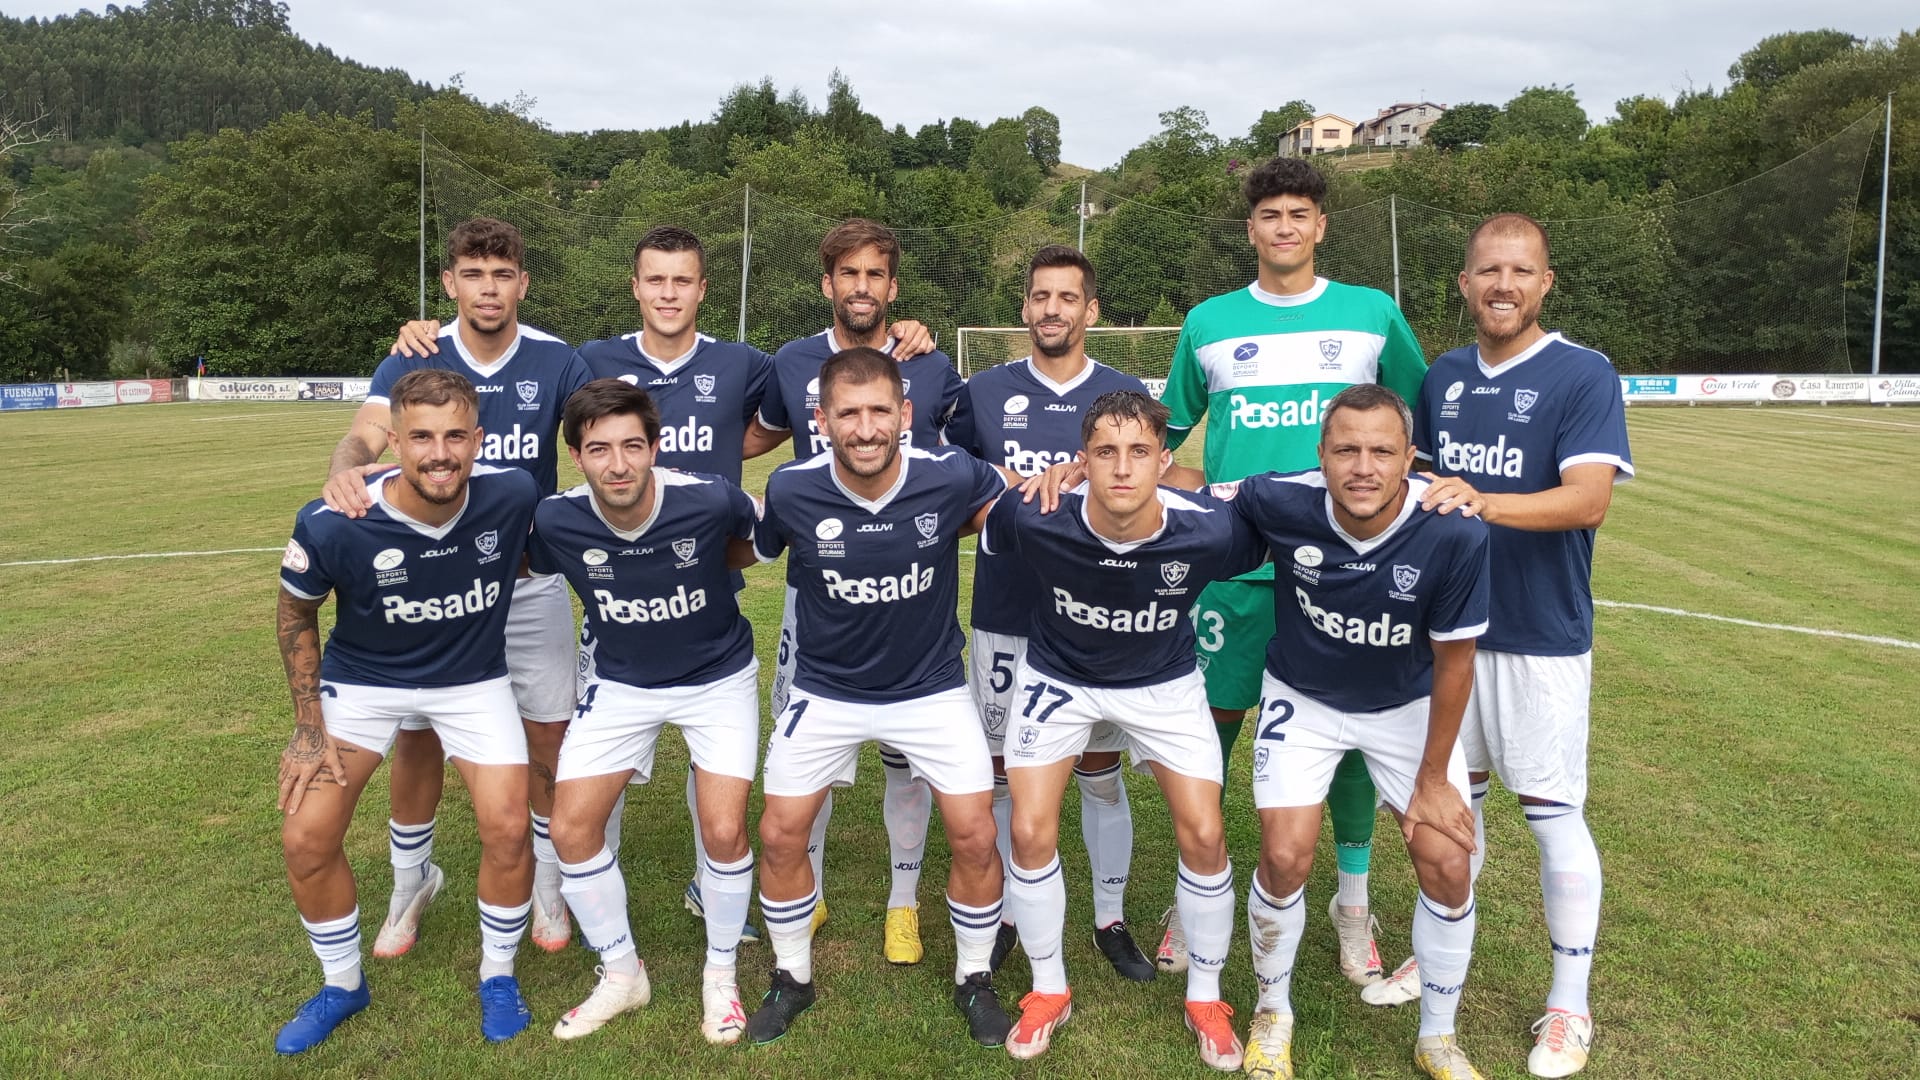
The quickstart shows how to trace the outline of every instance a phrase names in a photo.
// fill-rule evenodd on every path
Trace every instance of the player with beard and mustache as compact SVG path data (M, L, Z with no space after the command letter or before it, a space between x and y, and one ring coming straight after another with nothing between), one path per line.
M490 1041L507 1040L526 1028L531 1016L514 977L514 959L531 910L527 747L506 659L508 611L537 497L537 484L526 471L475 464L483 438L474 386L457 373L431 370L404 374L389 389L391 433L401 465L363 485L367 511L356 520L316 500L301 510L283 557L278 621L279 641L294 702L295 732L282 756L279 783L283 851L294 900L324 974L324 987L277 1033L276 1051L298 1054L324 1041L339 1023L367 1007L370 995L362 974L357 889L343 843L358 797L406 720L430 723L471 794L482 851L477 887L482 942L479 993L482 1034ZM335 596L338 617L322 658L317 615L329 593Z

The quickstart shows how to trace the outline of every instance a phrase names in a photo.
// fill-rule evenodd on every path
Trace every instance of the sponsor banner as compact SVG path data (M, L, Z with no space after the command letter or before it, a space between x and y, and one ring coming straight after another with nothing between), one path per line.
M293 378L264 378L201 378L193 381L190 396L197 400L224 401L297 401L301 381Z
M0 410L50 409L57 407L59 396L55 384L0 385Z
M64 408L104 406L117 404L118 400L114 382L92 382L88 383L58 383L58 408Z
M1868 377L1870 401L1877 403L1896 404L1920 404L1920 375L1892 375L1886 376Z
M1623 400L1628 401L1674 401L1679 391L1679 379L1674 376L1620 376Z
M171 384L168 380L123 380L115 382L116 398L119 403L126 404L170 402L174 400Z
M1161 378L1143 378L1142 381L1150 394L1157 399L1163 396L1168 380Z
M1776 377L1762 374L1741 375L1684 376L1679 379L1681 396L1700 402L1751 402L1767 400Z
M301 381L297 392L298 400L327 401L358 401L366 398L370 390L370 378L339 378L335 379L310 379Z
M1869 396L1869 379L1865 376L1779 376L1772 382L1769 392L1772 400L1784 402L1866 402Z

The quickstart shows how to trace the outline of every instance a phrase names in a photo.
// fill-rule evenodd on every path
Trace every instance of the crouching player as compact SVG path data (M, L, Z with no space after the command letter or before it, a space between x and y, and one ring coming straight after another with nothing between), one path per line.
M647 392L615 378L592 381L568 399L563 414L563 438L588 483L540 502L528 555L536 573L562 573L581 599L589 632L597 644L595 659L559 755L552 832L562 872L562 891L588 945L601 955L602 977L591 996L556 1022L555 1037L572 1040L594 1032L615 1016L648 1003L651 987L630 931L624 878L602 828L630 778L650 779L658 737L668 723L681 729L695 773L698 816L707 854L700 869L708 945L703 980L703 1034L710 1043L736 1042L746 1019L738 999L735 956L751 895L753 859L745 834L746 803L757 759L757 665L750 626L737 607L729 570L749 565L756 508L751 498L724 477L655 468L661 418Z
M482 848L478 890L482 943L479 993L482 1033L490 1042L507 1040L526 1028L531 1018L514 976L514 959L529 918L533 870L529 840L527 743L505 663L505 626L538 493L530 473L474 464L482 443L476 391L466 378L443 369L404 374L391 388L391 424L401 470L370 479L366 486L371 509L358 521L315 501L302 508L283 558L277 624L278 638L294 703L295 731L281 758L279 789L284 857L294 898L326 983L278 1033L275 1049L297 1055L325 1040L342 1021L367 1007L355 883L342 843L358 798L406 719L429 720L470 792ZM337 597L337 621L322 659L317 615L329 592Z
M1427 481L1410 477L1412 420L1405 402L1383 386L1358 385L1338 393L1323 412L1317 472L1255 475L1237 483L1231 505L1262 532L1276 562L1275 635L1268 646L1254 753L1254 794L1261 821L1263 851L1249 898L1249 928L1260 995L1246 1051L1246 1072L1270 1080L1292 1077L1290 976L1305 922L1304 888L1320 828L1321 806L1341 755L1357 748L1406 837L1421 892L1412 923L1413 950L1425 982L1415 1060L1428 1075L1445 1080L1480 1078L1455 1041L1455 1017L1471 954L1475 918L1470 869L1475 833L1459 729L1472 683L1475 642L1488 620L1488 529L1474 519L1420 508Z
M1194 653L1195 631L1185 615L1206 583L1250 572L1266 561L1266 546L1258 531L1223 503L1157 487L1171 456L1164 446L1169 410L1142 391L1107 392L1092 402L1081 424L1086 483L1061 496L1056 513L1009 494L988 515L980 549L1028 568L1048 594L1033 605L1027 647L1014 672L1014 693L1005 746L1013 834L1007 898L1035 979L1007 1045L1015 1059L1033 1058L1047 1050L1053 1030L1071 1014L1071 1000L1062 952L1067 897L1057 850L1061 801L1069 779L1097 724L1110 723L1123 734L1136 765L1153 773L1168 801L1180 855L1176 897L1190 949L1185 1013L1205 1064L1220 1069L1240 1068L1242 1053L1218 984L1232 935L1234 893L1220 804L1223 762Z

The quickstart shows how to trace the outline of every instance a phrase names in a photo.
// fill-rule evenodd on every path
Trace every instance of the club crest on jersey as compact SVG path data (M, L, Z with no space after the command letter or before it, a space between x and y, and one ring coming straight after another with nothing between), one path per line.
M1161 564L1161 575L1166 584L1170 587L1178 587L1187 576L1190 569L1190 564L1183 561L1169 561Z
M1263 746L1256 748L1253 758L1253 769L1256 774L1264 774L1269 758L1269 749Z
M695 387L701 395L712 395L716 385L716 377L711 374L699 374L694 377Z
M283 553L282 567L297 573L303 573L310 567L309 558L304 548L296 540L290 539Z
M1531 389L1517 389L1514 394L1514 403L1515 411L1509 414L1509 419L1514 422L1527 423L1532 419L1527 414L1538 399L1538 393Z
M939 515L935 512L917 515L914 520L914 524L923 537L929 540L934 539L938 526Z
M1415 599L1409 594L1421 576L1420 568L1404 564L1394 564L1391 569L1392 577L1396 591L1390 594L1397 599Z
M1337 359L1342 351L1343 343L1340 339L1321 339L1318 344L1323 359L1322 368L1332 368L1337 366Z
M1006 719L1006 710L1003 706L995 705L986 705L984 711L988 733L997 735L1003 730Z
M495 558L498 547L498 535L497 530L490 530L475 537L474 544L482 557L479 561L483 563L490 562Z
M538 396L539 384L534 381L518 381L515 385L520 400L524 403L531 404L535 402Z
M696 547L696 538L684 538L673 541L671 545L672 550L683 566L689 564L693 558Z
M1038 733L1037 729L1030 726L1023 728L1019 737L1019 741L1022 748L1029 748L1037 741Z

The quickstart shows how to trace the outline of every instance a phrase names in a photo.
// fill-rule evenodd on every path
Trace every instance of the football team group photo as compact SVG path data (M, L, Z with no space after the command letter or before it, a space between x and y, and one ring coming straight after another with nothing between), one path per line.
M279 843L317 989L271 1037L282 1056L355 1038L355 1015L409 1007L381 984L426 935L478 935L478 967L443 973L475 996L474 1040L602 1039L658 993L699 1001L697 1043L753 1045L837 1037L814 1007L836 993L815 937L847 905L825 873L829 849L888 880L875 950L900 969L932 961L926 941L951 934L950 1029L931 1033L1027 1061L1074 1040L1082 984L1183 981L1184 1001L1158 1021L1212 1069L1293 1078L1296 1039L1339 1039L1317 1007L1296 1012L1295 971L1328 970L1364 1005L1417 1011L1410 1075L1480 1078L1476 1061L1547 1078L1585 1068L1608 1002L1589 998L1603 899L1602 854L1587 823L1595 539L1617 485L1635 475L1619 379L1607 357L1541 324L1555 266L1550 230L1521 213L1485 217L1456 256L1470 343L1428 361L1392 296L1316 273L1315 250L1328 231L1326 177L1303 157L1277 157L1246 172L1241 186L1256 279L1190 309L1161 386L1100 361L1096 267L1077 248L1049 243L1023 254L1024 357L962 375L901 299L902 238L869 219L822 224L818 284L832 323L771 353L700 332L708 253L695 231L664 223L631 237L636 332L575 344L520 321L520 304L543 287L514 221L476 216L449 229L438 280L458 316L402 325L304 507L291 506L274 629L292 699L292 732L278 763ZM1528 927L1549 979L1509 990L1535 1001L1533 1031L1463 1043L1458 1018L1475 991L1476 882L1487 863L1538 859L1538 902L1500 915ZM663 874L705 932L697 986L649 974L661 943L637 936L629 886ZM1383 909L1410 913L1410 956L1381 955L1371 870L1376 830L1399 830L1416 888ZM885 844L833 827L834 803L856 785L878 791ZM1497 782L1517 803L1534 851L1488 842L1487 795ZM692 836L677 867L622 859L622 830ZM1136 821L1177 848L1169 873L1133 878ZM515 971L526 943L582 957L565 980ZM350 862L348 836L386 815L389 866ZM630 786L685 786L670 815L627 809ZM756 651L756 611L780 611L775 649ZM471 842L474 878L444 867L448 844ZM1099 961L1067 971L1068 942L1090 942ZM779 460L763 485L743 486L749 459ZM1333 865L1332 889L1308 895L1316 857ZM1129 923L1128 891L1165 917ZM1324 914L1335 948L1306 933Z

